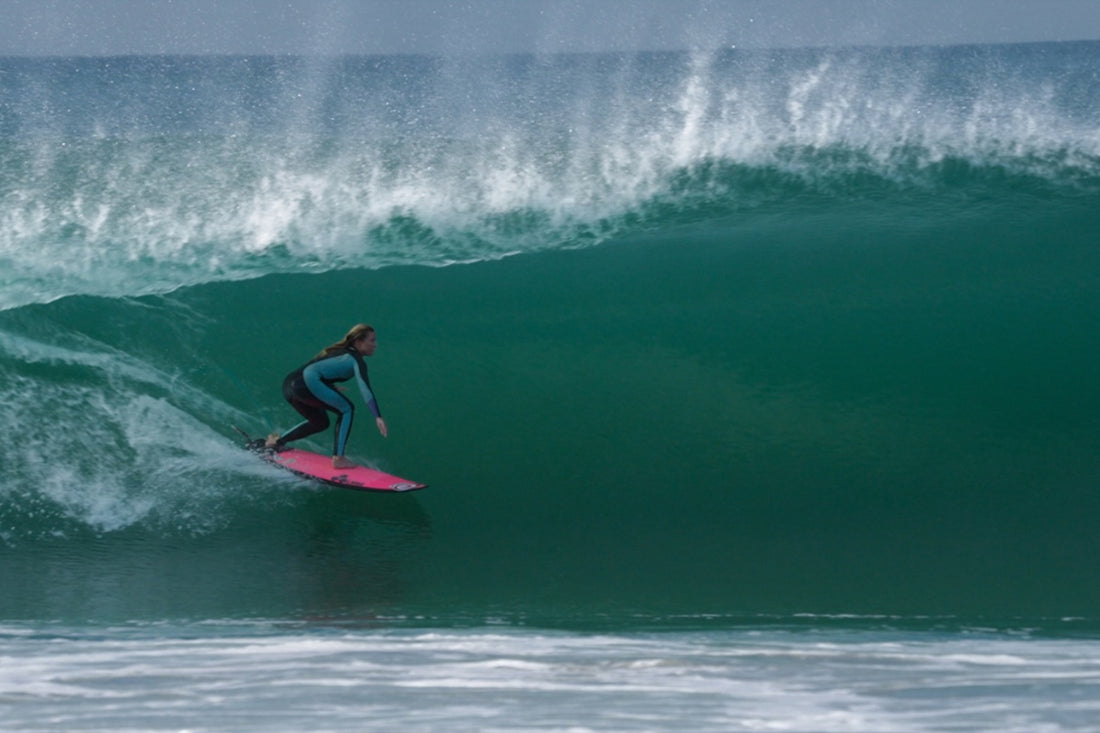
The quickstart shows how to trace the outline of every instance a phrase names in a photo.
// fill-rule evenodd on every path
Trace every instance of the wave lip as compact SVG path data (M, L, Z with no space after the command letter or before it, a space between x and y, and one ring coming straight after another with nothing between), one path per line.
M585 246L655 226L653 210L734 213L808 190L842 198L863 193L853 182L918 190L996 173L1033 178L1052 191L1096 190L1100 169L1100 91L1091 75L1100 43L932 49L812 51L490 59L172 59L7 61L0 113L0 309L77 294L130 295L165 292L184 285L268 274L407 264L436 266L489 259L548 248ZM158 90L145 103L121 91Z

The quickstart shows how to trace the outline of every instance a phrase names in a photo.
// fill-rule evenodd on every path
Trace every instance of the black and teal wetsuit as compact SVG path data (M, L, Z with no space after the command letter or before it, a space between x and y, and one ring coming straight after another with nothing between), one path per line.
M337 416L333 455L343 457L354 416L354 404L332 385L355 378L364 401L375 417L381 417L379 406L370 386L366 365L361 354L350 346L346 351L315 359L287 375L283 384L284 397L306 420L287 431L278 441L280 445L301 439L325 430L331 424L326 411L336 412Z

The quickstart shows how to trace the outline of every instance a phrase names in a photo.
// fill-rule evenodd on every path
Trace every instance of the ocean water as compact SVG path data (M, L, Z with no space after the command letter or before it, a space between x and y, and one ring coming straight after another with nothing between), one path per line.
M165 57L0 59L0 424L0 730L999 730L1094 730L1100 706L1100 383L1100 42L967 47L505 57ZM280 398L281 377L360 321L379 330L370 375L391 431L385 440L361 417L348 450L357 459L432 485L414 494L382 497L319 487L279 471L241 450L233 423L257 435L291 426L297 417Z

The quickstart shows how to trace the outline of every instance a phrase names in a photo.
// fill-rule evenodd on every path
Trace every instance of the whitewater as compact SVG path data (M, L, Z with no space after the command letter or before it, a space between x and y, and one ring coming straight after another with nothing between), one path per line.
M1095 80L1080 59L1093 51L1091 44L1039 45L997 50L982 48L475 58L210 58L7 59L3 75L0 237L4 308L80 294L117 296L167 292L181 285L282 273L403 264L446 265L550 248L585 246L663 224L666 209L688 222L752 212L795 191L826 194L850 181L917 191L934 188L956 167L1030 176L1058 186L1092 185L1098 156Z

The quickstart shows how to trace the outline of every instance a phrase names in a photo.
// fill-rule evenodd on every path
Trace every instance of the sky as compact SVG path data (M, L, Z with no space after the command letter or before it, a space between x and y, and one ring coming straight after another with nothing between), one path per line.
M0 56L171 54L375 54L412 53L443 54L532 52L536 53L869 45L928 45L1100 39L1100 0L0 0Z

